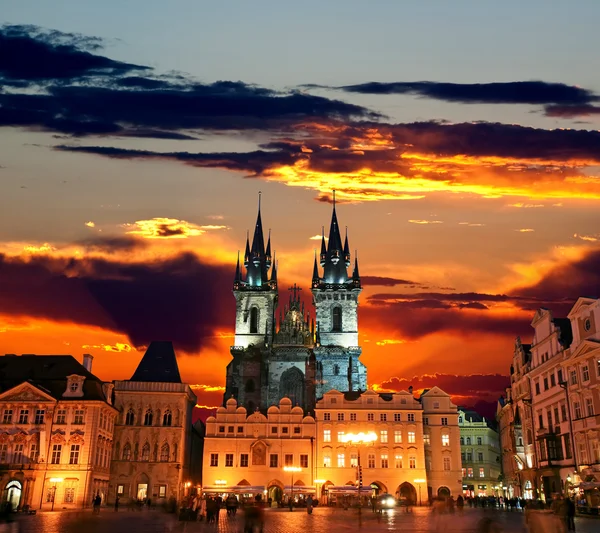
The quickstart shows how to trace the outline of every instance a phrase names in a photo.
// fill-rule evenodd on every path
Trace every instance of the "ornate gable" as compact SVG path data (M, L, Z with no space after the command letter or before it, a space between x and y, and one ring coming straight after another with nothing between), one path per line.
M570 318L574 316L579 314L587 308L594 304L598 300L590 298L580 297L575 304L567 316Z
M32 384L28 382L23 382L23 383L0 394L0 401L7 402L33 402L37 403L44 402L49 402L56 403L56 399L46 392Z

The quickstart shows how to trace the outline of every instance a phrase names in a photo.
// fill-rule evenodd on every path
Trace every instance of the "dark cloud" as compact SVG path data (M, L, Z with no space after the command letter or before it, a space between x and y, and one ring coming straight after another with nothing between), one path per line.
M121 75L134 71L151 70L147 67L120 62L90 52L89 50L99 50L101 43L99 39L73 34L44 30L35 26L19 25L5 25L0 28L0 80L21 82L26 81L33 82L64 81L93 76L112 76Z
M511 384L508 376L497 374L476 374L468 375L434 374L432 375L415 376L411 378L404 378L394 377L377 385L383 389L394 391L407 390L410 385L416 390L428 389L437 386L452 396L453 401L459 406L468 407L473 409L490 420L495 420L496 403L499 397L505 394L505 390Z
M178 257L154 262L128 263L105 259L58 259L45 256L33 256L26 260L0 256L0 309L12 316L27 316L61 322L69 322L117 331L127 335L134 346L146 345L154 339L171 339L180 350L193 352L210 343L216 330L229 328L233 322L234 306L230 305L228 288L232 281L233 269L205 264L192 254L182 254Z
M102 252L109 253L139 250L147 247L147 242L142 239L138 239L133 237L116 237L95 237L82 240L76 242L75 245L83 246L86 251L93 252Z
M380 116L360 106L298 92L279 92L238 81L220 81L210 84L204 84L177 74L158 75L149 67L119 62L94 53L100 48L101 41L30 26L4 26L0 31L0 82L13 89L0 93L0 126L12 126L76 136L100 136L113 135L181 139L193 138L185 130L284 130L292 125L312 120L346 120L352 118L373 119Z
M575 117L585 117L600 114L600 107L588 104L583 104L581 105L551 105L545 107L545 114L550 117L574 118Z
M583 88L562 83L553 83L541 81L528 81L481 83L470 84L424 81L418 82L392 82L388 83L374 82L338 87L336 88L353 93L385 95L394 94L407 94L450 102L490 104L528 104L539 105L548 104L579 105L598 100L597 96L591 91Z
M412 281L401 279L388 277L376 276L361 276L361 283L364 285L394 286L399 285L420 286L421 284Z

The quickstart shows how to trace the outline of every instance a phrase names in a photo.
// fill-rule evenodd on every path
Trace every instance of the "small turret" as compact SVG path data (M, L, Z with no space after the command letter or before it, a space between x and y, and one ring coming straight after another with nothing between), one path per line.
M320 260L320 264L322 268L325 264L326 262L327 251L325 238L324 231L324 226L322 226L322 240L321 245Z
M242 278L240 266L240 253L238 249L237 263L236 266L236 271L234 281L234 289L239 289L242 283Z
M317 260L316 249L315 252L314 263L313 270L312 283L313 287L318 287L318 286L320 282L319 274Z
M273 265L271 273L271 281L276 282L277 282L277 262L274 253L273 260Z
M249 233L247 230L247 237L245 250L244 259L244 267L247 269L249 265L250 257L250 250L249 237Z
M267 268L271 268L271 262L272 258L271 253L271 241L270 239L271 235L271 231L269 228L268 241L265 254L265 260Z
M350 255L348 239L348 235L347 226L346 227L346 231L344 247L343 254L344 252L344 260L347 268L348 267L349 267L351 263L350 259Z
M353 272L352 276L352 280L355 287L360 287L360 276L359 272L358 261L357 253L355 250L355 263Z

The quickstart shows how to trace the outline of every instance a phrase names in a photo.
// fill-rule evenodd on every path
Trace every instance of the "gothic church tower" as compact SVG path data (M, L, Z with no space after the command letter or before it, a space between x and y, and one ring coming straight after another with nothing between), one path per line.
M312 287L313 300L316 308L317 336L314 352L316 361L316 398L320 397L326 392L333 389L341 391L364 391L367 387L366 367L359 360L361 349L358 345L358 299L362 290L357 258L355 258L352 275L348 276L348 268L352 264L347 234L343 246L337 217L334 195L334 203L327 246L323 232L319 263L323 270L321 277L316 256L314 261Z
M240 406L244 406L251 412L261 406L261 390L266 384L265 356L272 344L274 331L274 320L278 297L277 286L277 267L272 257L270 235L265 249L259 197L259 208L251 247L247 236L243 265L245 269L245 277L242 273L239 254L233 286L233 293L236 300L235 340L231 350L232 360L227 367L225 401L233 396Z

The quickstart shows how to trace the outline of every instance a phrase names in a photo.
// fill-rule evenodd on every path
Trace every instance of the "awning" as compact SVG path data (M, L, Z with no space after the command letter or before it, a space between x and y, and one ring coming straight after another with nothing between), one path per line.
M329 486L325 489L331 494L339 494L358 495L358 487L349 485L345 486ZM368 485L367 487L363 486L361 489L361 494L366 495L371 494L372 490Z
M316 493L316 487L312 486L295 486L297 485L293 486L293 492L295 493ZM284 488L284 492L289 493L287 492L292 493L292 486L285 486Z
M206 486L202 488L202 493L233 493L237 494L256 493L262 493L266 487L262 486L251 486L239 485L237 486Z

